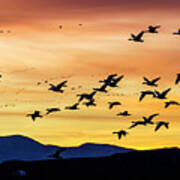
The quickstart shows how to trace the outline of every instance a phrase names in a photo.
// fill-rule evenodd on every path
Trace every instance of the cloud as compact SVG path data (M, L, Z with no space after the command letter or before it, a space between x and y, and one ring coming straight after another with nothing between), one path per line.
M82 19L86 18L93 19L101 17L103 18L107 15L112 16L110 15L117 16L124 14L127 16L132 15L135 13L147 12L146 13L155 11L157 12L162 11L174 13L178 14L176 10L180 5L180 1L176 0L150 0L152 1L138 0L134 1L130 0L98 0L94 1L84 0L45 0L47 1L41 0L33 0L29 1L19 0L7 0L6 2L1 4L0 11L0 21L4 24L8 23L9 24L22 23L34 21L34 22L39 21L46 21L55 19L59 19L59 21L66 19L70 20L75 19ZM154 16L153 12L151 16Z

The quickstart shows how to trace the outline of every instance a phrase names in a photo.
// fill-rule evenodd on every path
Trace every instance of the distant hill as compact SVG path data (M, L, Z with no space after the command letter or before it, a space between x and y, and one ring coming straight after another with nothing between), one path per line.
M0 137L0 162L4 161L15 160L23 160L28 161L39 160L43 160L47 159L48 155L54 152L60 148L57 146L46 146L34 140L24 136L18 135L14 135L12 136Z
M128 149L111 145L105 144L99 144L87 143L77 147L73 147L67 148L67 150L63 152L62 153L62 157L65 158L88 158L105 157L110 156L114 154L122 153L126 153L134 151L135 150L129 149Z
M0 137L0 162L16 160L30 161L45 160L49 159L49 157L48 156L53 154L59 149L63 149L65 148L51 145L44 145L30 138L24 136L18 135L14 135L12 136ZM84 158L101 157L105 157L110 156L114 154L121 153L125 153L129 152L134 151L134 150L123 148L111 145L95 144L91 143L87 143L82 145L78 147L67 147L65 151L62 153L61 157L66 159L73 158Z

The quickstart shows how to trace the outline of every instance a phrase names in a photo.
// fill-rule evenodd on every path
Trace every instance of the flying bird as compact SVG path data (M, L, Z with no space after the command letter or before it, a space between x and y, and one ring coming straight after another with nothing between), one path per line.
M178 73L177 76L175 83L177 85L180 81L180 73Z
M148 30L144 32L154 33L158 33L157 28L158 30L161 26L160 25L154 26L150 25L149 27L148 25Z
M144 125L145 127L146 123L145 121L132 121L132 125L127 129L131 129L139 125Z
M171 105L175 105L179 106L180 104L180 103L179 103L176 101L167 101L169 102L165 102L165 106L163 107L167 108Z
M60 111L60 108L47 108L46 111L47 111L46 114L47 115L54 112Z
M145 123L148 124L154 124L154 122L152 122L153 118L160 115L158 114L160 113L156 113L154 114L153 114L148 117L143 116L142 118L143 118Z
M79 110L78 105L80 104L78 103L73 104L75 105L65 107L65 109L72 110Z
M169 127L169 122L160 121L160 122L155 123L157 124L155 130L153 131L157 131L163 126L168 129Z
M121 131L113 132L113 134L117 134L118 135L118 139L121 139L123 135L124 136L125 136L129 133L128 132L124 130L119 130Z
M37 117L42 118L44 116L40 115L40 111L34 111L34 113L25 115L28 117L30 116L34 122L36 119L37 118L39 118Z
M111 109L115 106L121 105L121 103L117 101L113 101L115 102L108 102L109 105L109 109Z
M145 84L149 86L153 86L157 87L158 85L155 83L160 80L160 77L156 78L152 80L147 79L149 78L144 77L144 82L141 84Z
M116 115L119 116L131 116L131 113L130 115L128 111L123 111L125 112L121 112Z
M105 84L103 85L99 88L93 88L93 90L101 92L107 93L107 89L106 91L107 85Z
M142 38L145 32L146 31L142 31L137 35L131 34L131 38L127 39L130 41L140 42L144 42L144 40Z
M100 82L109 83L113 80L115 79L113 78L117 76L117 74L112 74L108 75L108 77L106 79L98 81Z
M61 155L60 157L61 153L65 151L66 150L68 149L64 148L60 148L62 149L58 149L54 154L48 156L48 157L56 159L60 159L61 157Z
M148 90L146 91L141 91L141 95L140 96L139 101L142 101L145 97L147 95L153 95L151 96L156 97L155 93L152 91Z
M178 31L173 33L173 35L180 35L180 29L178 29Z
M65 87L67 87L66 83L68 82L66 81L65 81L61 82L61 83L57 85L49 84L51 87L47 90L51 90L51 91L63 93L65 91L60 88Z
M166 97L168 93L171 89L172 88L168 88L168 89L162 92L156 91L155 90L156 96L156 98L161 99L167 99L167 97Z
M85 102L82 104L88 106L86 107L92 106L96 106L95 100L93 99L91 99L87 102Z
M80 102L84 99L90 100L93 99L93 98L96 93L96 91L93 91L93 92L89 94L85 93L81 94L77 94L76 96L80 97L79 99L79 103Z
M114 78L110 83L111 84L107 84L111 87L119 87L117 85L119 82L120 81L123 79L124 75L119 76L118 78Z

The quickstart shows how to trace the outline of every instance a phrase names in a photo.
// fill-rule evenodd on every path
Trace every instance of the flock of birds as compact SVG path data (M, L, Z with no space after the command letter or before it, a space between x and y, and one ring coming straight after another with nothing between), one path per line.
M88 94L89 93L77 94L78 100L79 101L70 106L66 106L65 109L68 110L79 110L79 106L82 101L86 100L88 101L81 103L84 105L88 107L92 106L96 106L96 103L94 97L95 96L97 92L103 93L107 93L108 92L107 87L109 87L113 88L118 87L118 83L124 78L124 75L117 77L119 75L115 74L110 74L106 79L98 81L100 82L98 83L103 83L100 87L96 88L93 88L93 92ZM163 99L167 99L167 94L171 91L171 87L161 92L157 90L152 91L152 90L141 91L139 99L140 103L146 96L152 96L153 98L157 98L163 100ZM143 37L144 33L158 33L157 29L158 30L161 26L160 25L154 26L150 25L147 30L143 30L138 34L137 35L131 34L131 38L127 39L130 41L139 42L144 42ZM141 121L132 121L132 125L127 129L131 129L136 127L140 125L147 126L145 125L151 124L151 125L155 124L152 120L157 116L159 116L158 112L157 114L153 114L148 117L142 116L143 120ZM48 90L51 91L59 93L63 93L68 81L64 81L60 83L56 85L55 85L51 83L48 85L50 86ZM158 87L157 83L160 79L160 77L150 80L148 78L144 77L144 81L142 84L153 87ZM31 117L34 122L37 118L43 118L43 115L41 115L41 111L35 110L33 113L25 115L28 117ZM163 126L165 126L168 130L169 126L169 122L160 121L156 123L155 131L157 131ZM169 106L174 105L179 106L180 104L179 102L172 100L165 102L164 107L164 108L168 108ZM48 115L55 112L61 111L61 109L56 107L54 108L47 108L46 111L46 115ZM124 130L119 130L121 131L113 132L113 134L117 134L119 139L123 136L127 136L128 132ZM112 102L108 102L110 111L113 107L118 106L122 105L120 101L116 101ZM128 111L124 111L117 114L117 116L126 116L124 117L131 116L131 115ZM178 73L177 76L175 83L177 85L180 81L180 73ZM173 32L173 35L180 35L180 30L179 28L177 32ZM63 25L59 25L59 29L63 29ZM5 33L5 30L0 30L0 33ZM46 85L48 82L46 79L44 82ZM37 85L39 85L43 82L38 82ZM83 26L83 24L78 24L78 26ZM6 32L10 33L12 31L8 30ZM1 75L0 75L1 78L3 76Z
M148 25L148 30L144 30L142 31L138 34L137 35L131 34L131 38L127 39L130 41L139 42L144 42L143 38L142 40L144 34L147 33L158 33L157 28L158 30L161 26L160 25L154 26L150 25L149 27ZM177 32L174 32L171 34L176 35L180 35L180 30L179 28Z
M98 82L103 84L101 86L97 88L93 88L93 90L91 93L87 93L77 94L76 96L78 97L78 101L72 105L68 106L65 107L65 110L77 110L81 109L79 107L80 103L88 107L92 106L96 106L95 98L94 98L97 93L106 93L108 92L107 88L109 87L114 88L118 87L118 83L124 78L124 75L119 76L116 74L109 74L108 77L103 80L98 80L100 81ZM169 127L169 122L161 121L154 123L153 120L155 117L159 116L159 113L154 113L156 114L153 114L148 117L143 116L141 121L132 121L132 122L131 126L126 129L131 129L141 125L145 126L150 124L151 125L156 124L154 131L157 131L163 126L168 129ZM157 90L152 91L152 90L141 91L139 99L140 103L146 96L151 96L158 99L162 100L167 99L167 94L171 91L171 87L161 92ZM48 85L50 86L48 90L57 93L64 93L64 88L68 87L67 86L68 81L67 80L55 85L51 83ZM160 79L160 77L150 80L148 78L144 77L144 81L141 83L147 86L154 87L158 87L157 83ZM33 113L25 115L28 117L30 116L34 122L37 118L43 118L41 111L35 110ZM165 101L164 108L168 108L170 106L174 105L179 106L180 104L179 102L173 100ZM108 102L108 105L110 110L117 106L123 105L118 101L111 101L113 102ZM48 115L55 112L61 111L61 109L56 107L52 108L47 108L46 111L46 115ZM113 134L117 134L119 139L123 138L121 136L125 136L129 133L125 130L119 130L121 131L113 132ZM132 115L126 110L117 114L117 116L122 116L127 117ZM180 82L180 73L178 73L175 82L177 86ZM86 100L85 102L83 101Z

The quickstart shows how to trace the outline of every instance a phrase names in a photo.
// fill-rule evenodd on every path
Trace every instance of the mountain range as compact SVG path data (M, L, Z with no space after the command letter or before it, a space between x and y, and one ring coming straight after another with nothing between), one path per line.
M133 149L128 149L111 145L105 144L103 144L87 143L77 147L62 147L51 145L44 145L40 143L39 142L27 137L19 135L14 135L12 136L0 137L0 162L16 160L26 161L30 161L45 160L49 159L49 156L53 154L58 150L60 149L64 149L66 150L61 153L61 158L65 159L80 158L89 158L106 157L110 156L114 154L122 153L126 153L134 151Z
M77 147L61 147L50 145L44 145L28 137L17 135L13 135L15 136L0 137L0 174L3 179L18 179L22 176L29 179L37 178L42 179L59 179L65 176L67 177L80 178L109 178L117 177L120 179L157 179L158 176L161 179L172 179L175 175L179 176L180 160L180 149L176 148L167 148L152 150L141 151L123 148L106 144L87 143ZM63 150L60 158L50 158L50 155L52 155L59 150Z

